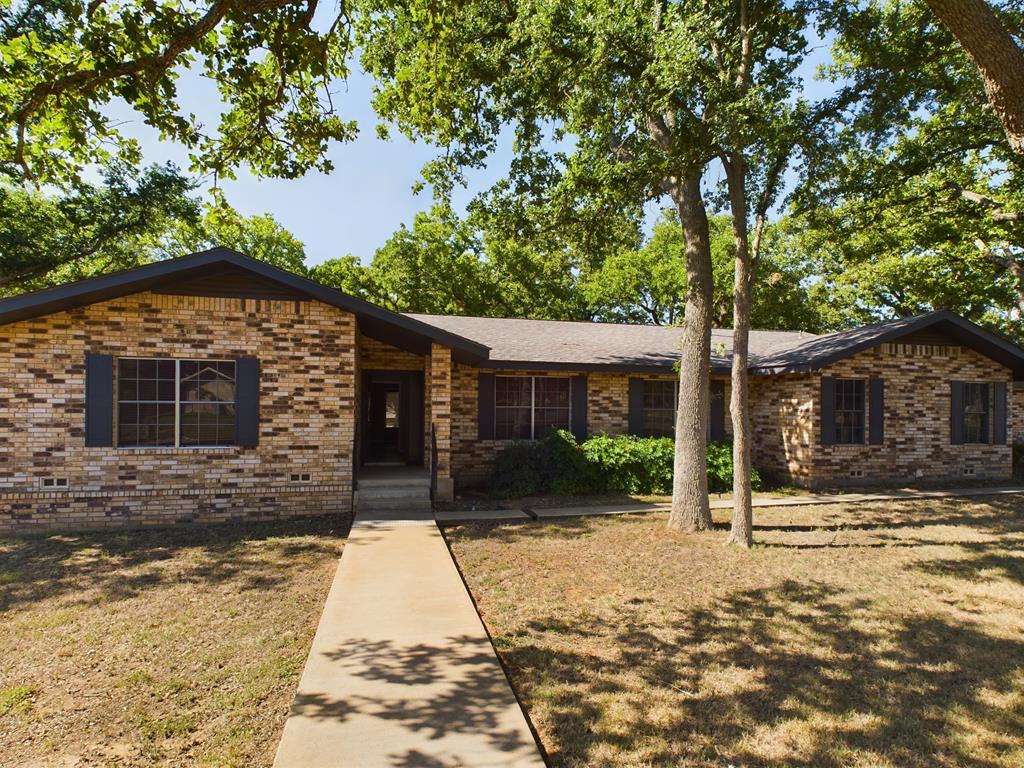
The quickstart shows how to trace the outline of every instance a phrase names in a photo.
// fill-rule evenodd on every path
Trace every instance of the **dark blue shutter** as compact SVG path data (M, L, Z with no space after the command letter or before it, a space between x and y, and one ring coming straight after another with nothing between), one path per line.
M1005 382L997 382L993 384L993 422L992 439L994 444L1003 445L1007 444L1007 386Z
M85 391L85 445L89 447L109 447L113 445L113 360L112 355L87 353L86 358Z
M491 440L495 438L495 375L488 373L480 373L478 377L478 440Z
M822 376L820 386L820 409L821 413L820 426L820 441L822 445L832 445L835 441L835 382L834 377Z
M956 445L964 443L964 383L960 381L950 381L951 401L951 443Z
M637 378L629 378L628 405L628 430L630 434L640 436L644 435L644 380Z
M578 442L584 442L587 438L587 377L583 375L572 377L570 390L571 404L570 420L572 432Z
M709 437L711 441L720 441L726 439L725 424L725 382L721 380L711 380L710 387Z
M253 447L258 445L259 431L259 361L251 356L236 359L236 410L235 443L243 447Z
M869 397L869 443L873 445L882 445L884 441L884 416L885 412L884 397L884 382L882 378L874 377L869 379L870 392Z

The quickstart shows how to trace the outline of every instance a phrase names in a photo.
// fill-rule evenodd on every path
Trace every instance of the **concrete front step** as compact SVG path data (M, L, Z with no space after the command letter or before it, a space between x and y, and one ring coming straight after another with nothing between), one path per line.
M417 487L399 486L389 487L373 487L367 488L361 484L355 492L366 498L379 498L402 499L430 499L430 489L429 484L427 486Z
M432 508L429 490L429 485L425 488L394 488L382 489L378 488L357 490L354 495L354 505L356 512L375 511L390 511L429 512Z

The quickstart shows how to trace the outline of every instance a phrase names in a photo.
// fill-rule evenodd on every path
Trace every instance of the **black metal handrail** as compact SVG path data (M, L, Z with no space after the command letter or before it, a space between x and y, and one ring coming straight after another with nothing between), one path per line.
M432 501L436 499L437 481L437 473L438 455L437 446L436 425L432 422L431 427L430 462L430 496Z

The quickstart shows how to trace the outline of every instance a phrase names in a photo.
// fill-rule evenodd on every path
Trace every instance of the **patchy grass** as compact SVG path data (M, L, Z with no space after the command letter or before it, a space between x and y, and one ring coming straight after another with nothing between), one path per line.
M206 526L113 533L95 533L0 540L0 764L16 766L269 766L344 542L339 520L318 519L278 523Z
M746 552L724 545L724 529L698 535L668 532L664 513L516 525L466 525L445 532L504 661L554 766L860 766L1024 767L1024 499L1003 497L973 501L936 500L843 507L756 508L756 549Z

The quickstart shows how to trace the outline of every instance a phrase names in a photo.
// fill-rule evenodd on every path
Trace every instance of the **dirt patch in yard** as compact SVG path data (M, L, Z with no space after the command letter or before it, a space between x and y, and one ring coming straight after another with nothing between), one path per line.
M665 513L512 525L466 525L445 532L514 682L554 766L934 766L1023 766L1024 755L1024 501L1011 496L983 500L941 500L755 510L757 548L747 553L725 545L723 529L699 535L668 532Z
M204 526L112 533L69 534L0 540L0 762L5 766L269 766L343 545L345 531L341 520L323 518L279 523Z

